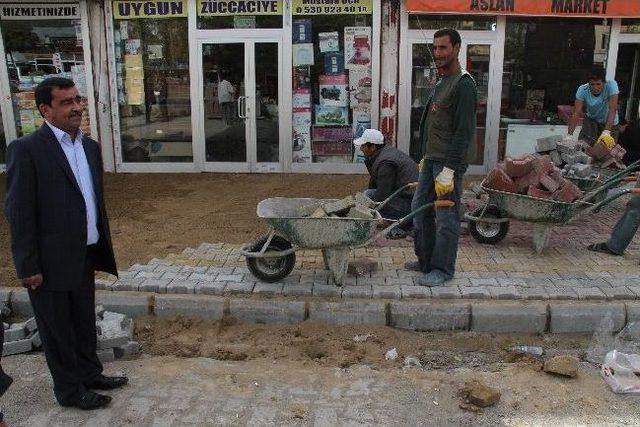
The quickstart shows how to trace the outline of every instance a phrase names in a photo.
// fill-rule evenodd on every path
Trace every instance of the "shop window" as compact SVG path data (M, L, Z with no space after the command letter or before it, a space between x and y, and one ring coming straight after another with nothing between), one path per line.
M0 111L0 164L4 164L5 162L6 143L6 139L2 117L2 113Z
M412 91L411 106L410 129L410 155L415 161L419 161L423 156L420 138L420 125L422 116L425 108L432 94L438 79L437 69L432 58L433 44L412 44Z
M619 46L615 79L619 87L619 116L621 121L631 122L639 118L640 106L640 43L621 43Z
M282 28L283 20L283 0L250 1L238 0L197 0L197 6L198 14L197 25L198 29L225 29Z
M362 153L353 147L352 140L371 126L372 83L371 78L373 44L371 2L356 1L353 6L338 8L343 12L332 10L336 6L307 6L294 1L293 8L293 118L293 162L298 163L350 163L363 161ZM358 10L364 13L351 13Z
M458 30L496 31L496 16L481 16L457 15L454 17L447 15L424 15L410 14L408 24L410 29L427 30L437 30L443 28L450 28Z
M608 49L609 26L601 25L601 21L581 19L525 18L507 18L501 108L500 133L498 153L500 159L504 158L507 143L512 144L511 140L507 141L508 135L513 135L518 125L539 125L540 132L544 132L552 126L567 124L573 108L577 87L586 82L586 74L595 65L606 66L605 60ZM535 133L528 136L535 137Z
M172 17L161 19L147 17L143 19L115 19L114 24L114 41L122 158L123 162L189 162L193 160L192 143L188 27L187 17Z
M640 33L640 19L622 19L621 30L622 33Z
M34 132L44 121L35 104L35 87L47 77L62 77L72 79L86 103L87 91L80 21L69 19L57 20L4 20L0 23L3 37L17 134L20 137ZM85 108L81 128L84 134L90 135L89 110Z

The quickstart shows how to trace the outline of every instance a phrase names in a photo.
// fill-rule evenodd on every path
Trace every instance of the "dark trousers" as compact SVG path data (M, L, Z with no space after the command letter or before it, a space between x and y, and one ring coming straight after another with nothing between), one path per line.
M454 170L454 192L447 197L455 202L455 207L450 208L434 209L423 211L414 217L415 234L414 239L414 251L418 259L422 271L427 273L433 270L438 270L445 274L449 279L454 277L460 231L460 211L463 183L463 177L467 166L460 166ZM419 179L412 203L412 210L416 210L421 206L434 202L436 198L434 181L444 166L442 162L431 160L425 160L424 168L420 173Z
M47 363L53 379L55 397L61 405L73 404L86 390L85 385L102 372L103 368L96 354L97 344L95 310L95 284L93 263L89 254L87 261L83 281L75 291L49 291L44 289L28 290Z

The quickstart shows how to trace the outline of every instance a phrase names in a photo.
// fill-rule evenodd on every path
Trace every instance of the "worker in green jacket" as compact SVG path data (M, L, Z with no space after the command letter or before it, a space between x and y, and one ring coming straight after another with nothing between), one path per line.
M475 82L469 73L462 69L458 57L461 46L461 38L458 32L452 29L440 29L434 35L433 48L435 62L440 78L425 108L420 125L420 135L424 155L421 162L419 181L412 203L412 210L438 199L450 199L456 203L456 207L425 211L414 218L415 235L414 250L418 260L406 263L405 268L426 273L417 283L424 286L440 286L454 277L460 228L460 210L463 176L470 162L474 157L477 94Z

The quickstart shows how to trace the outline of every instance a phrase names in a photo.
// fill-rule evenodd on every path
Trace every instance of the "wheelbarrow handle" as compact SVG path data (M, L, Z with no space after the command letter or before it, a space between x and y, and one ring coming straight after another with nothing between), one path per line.
M629 182L638 178L634 175L629 175L632 173L640 170L640 160L631 164L623 170L615 174L606 180L598 187L585 194L581 199L583 201L588 202L593 199L600 193L607 191L617 185L622 181Z
M391 195L381 202L378 202L377 206L373 210L379 211L385 206L393 199L402 193L404 190L417 187L418 183L416 182L411 182L401 187L391 194Z
M597 212L605 206L622 196L629 194L640 195L640 188L633 188L629 189L626 189L622 191L612 195L586 209L588 211Z
M405 223L410 219L411 219L419 213L428 209L435 208L435 209L442 208L450 208L456 205L454 201L448 200L437 200L433 202L423 205L415 210L411 212L400 220L394 222L390 225L381 231L375 234L368 240L364 243L357 246L352 247L353 249L366 246L370 244L378 239L382 236L386 235L390 230L401 225Z

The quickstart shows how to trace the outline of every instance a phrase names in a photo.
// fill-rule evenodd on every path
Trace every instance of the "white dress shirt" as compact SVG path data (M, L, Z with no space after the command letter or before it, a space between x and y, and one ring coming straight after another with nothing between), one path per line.
M69 134L46 121L47 125L51 128L65 155L79 187L82 193L86 208L87 228L87 245L97 244L99 238L99 234L97 226L97 207L91 172L82 143L82 133L79 129L73 142Z

